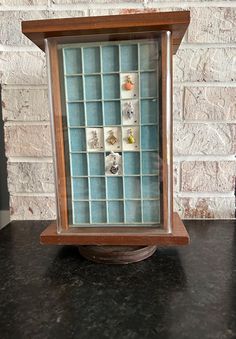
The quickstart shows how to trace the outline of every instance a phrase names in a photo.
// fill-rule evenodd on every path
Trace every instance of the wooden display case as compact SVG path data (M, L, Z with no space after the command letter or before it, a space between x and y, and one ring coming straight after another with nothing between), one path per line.
M55 170L58 218L41 235L41 244L79 244L82 255L94 260L110 262L130 262L140 260L152 254L158 245L183 245L189 243L189 237L184 226L177 213L173 213L172 128L172 58L180 43L189 23L189 11L158 13L33 21L22 22L23 33L47 54L51 109L51 120Z

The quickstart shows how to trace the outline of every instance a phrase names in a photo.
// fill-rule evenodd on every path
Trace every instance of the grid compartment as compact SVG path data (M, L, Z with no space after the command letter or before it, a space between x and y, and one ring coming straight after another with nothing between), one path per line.
M71 128L69 129L70 139L70 149L72 152L85 151L86 149L86 145L85 130L81 128Z
M84 108L84 104L82 103L71 103L67 105L68 117L69 125L70 127L83 126L85 125L85 119Z
M72 176L86 176L88 175L87 164L87 157L85 153L80 153L82 154L71 154L71 170Z
M151 200L146 200L144 201L143 202L143 221L146 222L153 222L157 223L160 222L160 214L159 205L159 201Z
M89 47L83 49L84 70L84 73L99 73L100 71L100 51L99 47Z
M91 177L90 180L90 188L91 186L90 193L91 199L105 199L106 197L105 180L105 178L101 177Z
M101 102L87 102L86 105L87 124L89 126L93 126L102 125L103 123L102 104Z
M76 224L90 223L89 212L89 203L85 201L75 201L77 202L73 202L73 223Z
M129 222L132 223L138 222L136 223L141 223L142 219L141 214L141 201L135 200L127 200L125 201L126 209L126 222L129 223Z
M83 100L83 92L82 77L80 76L71 76L66 78L66 91L67 99L68 101L72 101Z
M108 195L108 199L123 199L123 188L122 177L107 177L107 185Z
M71 74L75 74L82 73L81 54L81 49L79 48L69 48L64 50L65 71L65 74L69 75Z
M66 110L68 130L72 202L72 221L75 226L101 224L141 225L158 223L160 219L159 162L159 110L157 68L158 58L158 43L151 41L150 43L142 41L126 42L105 42L100 45L93 43L77 44L77 47L63 49L64 82L66 94ZM119 154L118 162L119 172L114 174L110 171L111 164L109 157L111 150ZM114 145L108 142L108 138L112 129L117 140ZM94 147L92 142L95 130L99 141L99 147ZM128 143L128 131L131 127L135 142ZM131 103L134 114L130 118L127 114L127 106ZM129 76L133 84L132 88L128 90L125 85Z
M91 203L92 219L92 223L106 223L107 221L106 206L106 202L104 201L92 201Z
M104 175L105 171L104 162L104 154L102 153L89 153L89 165L90 175Z
M108 201L108 208L109 222L112 223L120 223L124 222L124 212L123 201Z
M120 104L120 102L118 101L105 101L104 104L104 117L105 121L104 125L120 125L121 123Z
M104 75L103 78L103 91L104 99L117 99L120 97L119 88L119 75L117 74L111 74L107 75Z
M85 83L85 94L86 100L92 100L101 99L101 80L100 75L87 75L84 77Z
M88 199L89 197L88 184L88 180L85 178L72 178L72 183L73 199L76 200Z
M103 71L104 73L115 72L119 71L119 50L118 46L103 46L102 49L103 67Z

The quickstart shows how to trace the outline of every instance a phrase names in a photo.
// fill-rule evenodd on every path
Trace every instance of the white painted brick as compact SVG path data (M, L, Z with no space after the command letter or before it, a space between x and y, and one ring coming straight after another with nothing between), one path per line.
M51 18L67 18L78 17L85 16L85 11L75 10L51 10L48 12L48 16L49 20Z
M31 163L23 162L21 163L8 163L8 188L10 193L27 193L25 192L31 193L35 192L36 193L55 193L54 186L54 172L52 163Z
M46 73L46 60L44 52L0 52L0 80L2 84L28 84L32 85L41 84L46 84L47 80Z
M98 4L113 4L115 8L115 5L120 3L124 3L125 2L122 0L116 0L115 2L112 0L74 0L51 0L51 2L52 4L61 5L81 4L86 4L92 6ZM132 3L141 3L144 1L142 0L127 0L125 1L127 4Z
M186 87L184 94L184 120L196 120L204 121L202 120L225 121L236 121L236 88L208 87Z
M209 219L207 218L214 219L233 219L235 215L235 198L231 197L191 197L181 198L176 197L174 201L175 205L174 210L179 213L180 217L184 219Z
M174 87L173 92L173 116L174 120L182 120L183 110L183 88L179 87Z
M210 8L202 7L201 8L191 8L191 21L188 30L188 42L193 43L215 43L219 42L224 43L230 43L236 41L236 37L235 33L236 29L236 8L224 7L226 8L208 7Z
M45 89L30 88L26 89L9 89L8 87L4 87L2 93L3 120L8 121L42 121L49 120L49 108L47 90Z
M227 81L231 82L236 80L236 69L235 65L236 59L236 48L225 48L199 48L193 49L191 48L179 49L177 53L174 57L174 81L201 81L214 82Z
M10 210L11 220L51 220L56 219L56 207L55 198L53 197L21 196L11 196L10 201Z
M23 157L39 157L50 156L52 155L51 140L50 130L50 126L46 125L18 125L14 126L5 126L5 132L6 154L9 158L10 156L14 157L18 156Z
M48 11L37 11L4 11L0 12L0 44L11 46L27 45L36 46L21 32L21 21L32 20L47 19L48 15Z
M11 7L18 6L26 6L33 7L35 5L43 5L47 6L48 4L48 0L0 0L0 6L13 6Z
M235 154L236 150L236 124L225 124L189 123L184 124L175 122L174 127L174 155L226 155Z
M186 161L181 163L181 191L188 192L230 192L234 191L235 184L236 166L236 161Z
M174 162L173 167L173 188L174 192L179 192L180 178L180 167L178 162Z

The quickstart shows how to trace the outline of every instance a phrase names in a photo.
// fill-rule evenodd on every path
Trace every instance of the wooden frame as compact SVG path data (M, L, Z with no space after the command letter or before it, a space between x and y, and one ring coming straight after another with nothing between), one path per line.
M100 17L50 20L27 22L22 22L23 32L42 49L46 49L48 60L52 113L53 111L52 133L55 137L54 144L55 148L58 208L58 215L60 228L57 232L54 222L41 236L41 243L49 243L66 244L71 243L97 245L132 245L177 244L188 244L189 238L183 224L177 214L173 214L172 175L168 174L169 169L172 168L172 145L167 143L172 136L172 127L168 130L171 117L171 109L168 99L172 98L172 90L170 77L172 64L168 64L168 54L171 61L173 52L177 50L189 22L189 12L172 12L170 13L158 13ZM162 166L163 180L163 230L146 227L109 227L69 228L67 199L66 180L61 100L59 68L57 41L69 42L80 41L98 41L106 34L112 34L112 40L129 39L149 36L160 30L163 31L161 40L162 48L162 59L161 63L162 73L162 156L163 162ZM171 223L174 227L171 233ZM167 47L168 43L173 49ZM97 34L95 37L91 35Z

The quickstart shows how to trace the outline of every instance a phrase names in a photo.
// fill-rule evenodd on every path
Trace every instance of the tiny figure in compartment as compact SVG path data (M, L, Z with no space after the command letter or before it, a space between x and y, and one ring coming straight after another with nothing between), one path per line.
M106 161L105 159L106 165L106 174L109 174L116 175L120 174L121 160L121 155L118 153L114 153L112 150L110 154L106 156Z
M109 144L113 145L119 140L115 137L114 132L115 131L111 130L109 131L109 135L107 139L106 140Z
M129 129L128 130L128 136L127 140L128 138L128 143L131 144L135 143L135 139L133 134L133 130L131 128Z
M97 132L98 131L94 130L92 132L93 135L91 139L91 142L90 142L93 149L96 149L100 147L99 139L98 138Z
M123 86L125 90L129 91L133 89L134 87L134 83L132 81L130 76L128 75L125 82Z
M125 106L124 108L124 112L127 117L127 118L131 120L134 117L135 113L134 107L132 103L133 102L127 102L123 105Z

